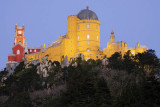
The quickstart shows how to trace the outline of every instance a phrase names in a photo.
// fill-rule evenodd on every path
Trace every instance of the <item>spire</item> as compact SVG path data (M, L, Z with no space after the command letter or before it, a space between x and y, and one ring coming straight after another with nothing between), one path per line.
M86 9L89 9L89 6L87 4Z
M111 34L110 38L110 42L115 42L115 38L113 28Z
M111 34L114 34L113 28Z

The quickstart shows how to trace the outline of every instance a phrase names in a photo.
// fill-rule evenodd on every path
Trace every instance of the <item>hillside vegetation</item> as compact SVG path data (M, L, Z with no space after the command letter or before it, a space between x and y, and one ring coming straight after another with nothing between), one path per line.
M37 68L41 65L39 64L35 65L31 64L26 64L22 62L16 67L15 72L6 79L7 71L0 72L0 77L1 81L0 86L0 106L5 107L160 107L160 84L159 80L160 72L160 62L155 54L154 50L149 50L143 53L140 53L134 56L128 51L122 59L121 53L116 53L111 56L108 60L108 64L104 65L101 60L94 60L90 59L87 61L82 60L80 57L75 60L67 67L62 68L59 62L53 61L55 62L48 61L49 65L45 67L49 76L43 78L43 74L37 72Z

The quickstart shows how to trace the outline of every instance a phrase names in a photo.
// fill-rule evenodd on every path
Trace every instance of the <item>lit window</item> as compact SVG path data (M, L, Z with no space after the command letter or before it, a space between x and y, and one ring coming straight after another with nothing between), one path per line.
M97 28L98 30L98 25L96 26Z
M88 42L87 40L87 44L90 44L89 40Z
M87 36L87 39L91 38L90 37L89 33Z
M132 55L134 55L134 51L132 51Z
M97 35L97 39L98 41L98 37Z
M20 54L20 50L17 50L17 54Z
M79 36L77 38L79 41Z
M22 31L18 31L18 34L22 34Z
M33 51L36 52L36 49Z
M87 24L87 28L90 28L90 26L91 25Z
M87 47L87 51L90 51L89 47L88 49Z
M29 51L32 52L32 50Z

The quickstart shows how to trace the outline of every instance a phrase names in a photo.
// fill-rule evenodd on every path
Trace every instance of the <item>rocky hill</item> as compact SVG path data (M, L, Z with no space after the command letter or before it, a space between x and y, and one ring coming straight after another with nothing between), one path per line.
M70 62L68 62L67 58L64 58L64 61L60 63L56 61L52 62L47 60L47 58L43 59L42 63L29 63L21 62L14 70L13 74L9 75L6 69L0 72L0 80L1 78L0 87L0 105L4 107L68 107L109 107L113 106L118 107L156 107L160 106L160 84L159 80L160 68L160 62L152 49L147 51L133 56L129 51L122 57L121 53L117 53L113 54L109 59L105 58L102 60L96 60L89 59L87 62L80 57Z

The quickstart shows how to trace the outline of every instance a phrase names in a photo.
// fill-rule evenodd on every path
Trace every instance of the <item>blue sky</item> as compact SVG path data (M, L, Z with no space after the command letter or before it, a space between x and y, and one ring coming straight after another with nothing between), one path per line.
M77 15L79 11L86 8L86 5L89 5L89 9L96 13L101 23L101 49L105 48L109 39L110 33L113 29L115 33L116 41L124 41L128 43L128 47L134 47L138 41L142 45L146 46L150 49L154 49L159 58L160 56L160 48L159 44L160 40L160 0L0 0L0 38L1 36L0 45L0 69L4 68L6 62L8 58L8 54L12 53L12 46L14 42L15 30L15 24L18 24L20 26L25 25L25 33L26 41L29 47L40 47L45 43L46 45L51 43L56 40L59 35L65 35L67 32L67 17L70 15Z

